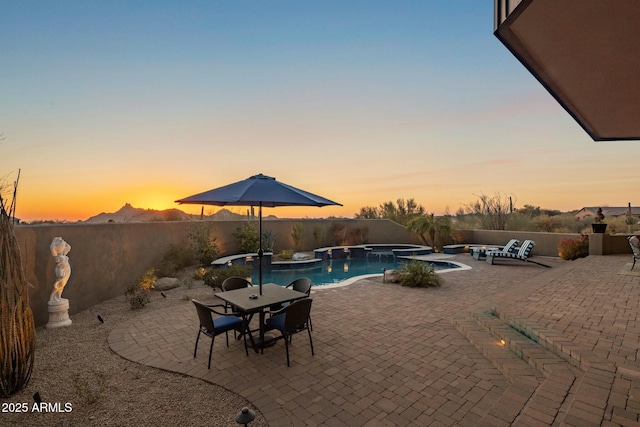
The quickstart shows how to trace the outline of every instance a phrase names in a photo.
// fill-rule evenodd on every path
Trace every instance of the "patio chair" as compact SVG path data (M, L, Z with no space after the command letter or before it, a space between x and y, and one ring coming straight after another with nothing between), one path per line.
M314 350L309 322L311 306L313 301L311 298L307 298L295 301L279 310L271 313L271 317L266 320L264 327L266 331L272 330L276 330L280 331L281 335L273 340L283 339L285 343L286 354L287 358L287 366L290 367L289 344L291 336L299 332L306 330L308 333L312 356L314 355ZM264 352L264 345L261 350Z
M245 288L254 286L247 279L237 276L231 276L224 280L221 285L222 291L228 291ZM238 311L237 307L234 306L227 302L225 302L225 310L228 309L232 310L234 313ZM237 337L234 330L234 338L235 336L238 340L244 333ZM247 321L250 322L252 317L252 314Z
M224 280L221 285L222 291L227 291L249 287L253 286L247 279L240 277L236 276L232 276Z
M304 293L309 297L310 295L312 284L311 279L304 277L294 280L285 287L299 292ZM290 304L292 302L288 301L277 305L273 305L270 307L270 311L276 311Z
M253 286L247 279L241 277L233 276L226 279L222 282L221 287L222 291L228 291L245 288ZM237 311L235 307L228 303L225 303L226 307L231 309L233 311Z
M526 262L533 262L528 259L529 255L531 251L535 245L535 242L531 240L525 240L516 252L498 251L493 251L487 252L486 256L486 260L489 264L493 264L495 258L499 258L512 259L520 260ZM548 267L548 266L534 262L534 263Z
M198 343L201 333L211 337L211 342L209 354L208 369L210 369L212 352L215 337L224 333L226 336L226 345L229 347L228 331L233 330L243 333L245 328L245 321L234 313L219 312L214 309L218 307L225 309L225 306L221 304L211 305L206 305L194 299L191 299L197 310L199 321L199 329L194 350L194 358L196 358ZM246 356L248 356L248 349L245 335L244 343ZM219 317L213 317L213 314L217 314Z
M636 260L640 258L640 239L636 236L630 236L628 239L629 244L632 250L633 256L633 263L631 269L632 271L635 265L636 261Z
M306 294L309 298L312 287L312 283L311 279L304 277L295 280L285 287ZM291 302L284 302L280 308L284 307L291 304ZM312 331L313 329L311 319L309 316L309 326Z

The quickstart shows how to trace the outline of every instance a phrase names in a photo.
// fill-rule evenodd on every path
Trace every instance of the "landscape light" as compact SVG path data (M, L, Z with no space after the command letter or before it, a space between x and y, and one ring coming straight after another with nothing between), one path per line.
M243 424L245 427L251 422L255 419L255 412L250 409L246 407L243 407L241 411L236 415L235 420L238 424Z

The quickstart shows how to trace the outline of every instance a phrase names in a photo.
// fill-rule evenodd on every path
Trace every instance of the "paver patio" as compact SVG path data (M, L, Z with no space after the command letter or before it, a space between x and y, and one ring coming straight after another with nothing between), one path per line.
M629 272L630 256L594 256L570 262L545 258L551 269L510 260L493 266L466 255L457 255L451 259L472 265L472 270L446 273L443 288L421 289L406 288L377 279L365 279L344 287L314 290L312 315L315 356L311 356L306 334L295 335L291 349L291 368L287 368L283 343L245 357L242 340L232 341L228 350L221 339L215 344L211 370L207 369L208 344L199 346L197 359L192 358L197 327L197 316L192 303L177 304L170 308L142 314L118 326L109 336L109 347L124 358L158 368L193 376L222 386L248 399L261 411L271 427L311 425L345 426L550 425L639 425L640 399L640 327L637 322L640 309L640 273ZM212 296L208 302L220 302Z

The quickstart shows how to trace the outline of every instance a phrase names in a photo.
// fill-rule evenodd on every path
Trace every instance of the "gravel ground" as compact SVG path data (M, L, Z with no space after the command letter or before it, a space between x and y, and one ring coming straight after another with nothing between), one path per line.
M110 350L107 341L108 335L117 324L139 314L131 310L127 299L123 296L104 302L85 311L70 316L73 322L71 326L51 330L41 327L37 329L37 345L33 374L26 388L7 399L1 399L0 425L39 426L190 426L238 426L234 419L240 409L247 406L256 411L256 419L250 426L258 427L267 425L259 411L243 398L223 388L198 379L164 371L127 361ZM186 272L181 280L182 286L165 292L167 299L154 290L150 302L143 311L161 309L185 300L211 294L212 290L197 281L193 281ZM45 402L57 412L37 412L33 406L36 391ZM104 323L99 322L97 315L103 316Z

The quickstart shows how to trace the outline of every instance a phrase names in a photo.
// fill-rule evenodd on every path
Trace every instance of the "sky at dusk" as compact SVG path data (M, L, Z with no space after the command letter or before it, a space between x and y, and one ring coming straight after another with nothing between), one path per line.
M493 0L343 1L61 1L4 2L0 27L0 135L0 179L9 188L20 172L16 216L27 221L40 219L83 220L102 212L114 212L127 203L140 208L176 208L199 214L201 206L177 205L176 200L261 173L340 203L344 207L266 209L264 213L285 217L352 216L362 208L401 198L413 198L433 214L453 213L482 194L512 195L518 208L527 204L549 209L571 210L587 206L638 206L640 142L594 142L493 34Z

